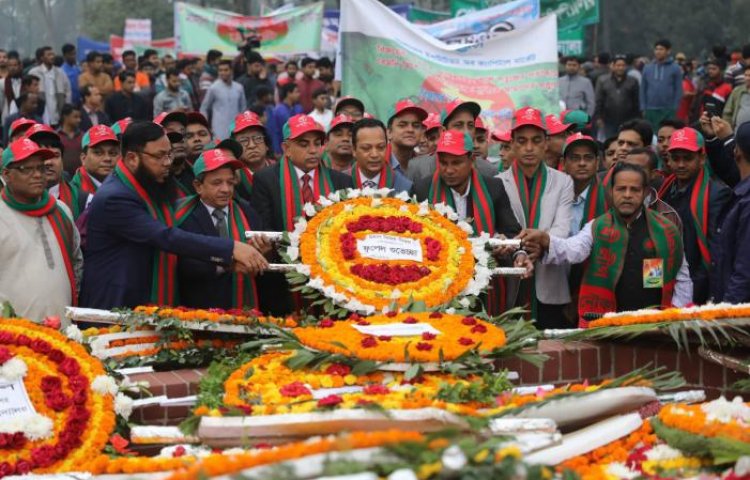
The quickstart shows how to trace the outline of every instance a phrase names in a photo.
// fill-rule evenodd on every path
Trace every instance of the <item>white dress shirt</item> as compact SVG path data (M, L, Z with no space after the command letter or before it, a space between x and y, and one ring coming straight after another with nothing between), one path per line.
M217 209L216 208L209 205L201 200L201 203L205 206L214 225L214 227L217 227L217 219L213 216L213 212ZM228 227L229 217L229 211L228 206L221 209L224 212L226 220L227 225Z
M375 183L375 187L376 189L379 184L380 178L380 173L378 173L374 176L371 178L366 175L360 168L359 170L358 168L360 177L362 180L363 186L366 181L370 181Z
M579 233L568 238L561 238L551 235L548 252L541 259L541 264L554 265L579 264L589 258L593 245L592 225L594 220L590 220ZM683 254L683 261L677 274L672 303L675 307L684 307L692 302L693 286L690 276L687 262Z
M454 203L456 212L458 215L460 220L465 220L468 215L467 209L468 197L470 193L471 189L471 183L468 183L465 192L461 194L452 188L450 189L453 196Z

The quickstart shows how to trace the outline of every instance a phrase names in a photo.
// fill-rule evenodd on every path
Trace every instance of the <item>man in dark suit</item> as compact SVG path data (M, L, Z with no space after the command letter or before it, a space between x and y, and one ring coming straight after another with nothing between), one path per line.
M228 268L232 266L242 273L255 274L267 268L267 262L253 246L229 239L190 233L174 227L176 218L170 202L168 181L172 159L170 143L162 127L150 122L137 122L130 125L122 136L121 145L122 158L118 163L113 174L108 177L91 203L87 226L88 239L80 300L82 306L106 309L121 307L132 307L143 304L177 305L176 255L198 258Z
M193 233L242 241L247 230L262 230L262 223L256 211L244 200L232 200L236 183L236 172L243 165L229 149L216 148L205 152L199 156L192 168L195 178L193 185L198 194L184 200L177 208L178 224L181 229ZM182 256L178 262L178 274L181 304L193 308L257 308L257 294L254 278L235 273L208 261ZM259 238L265 254L271 249L270 243Z
M295 219L303 214L302 209L305 203L316 203L319 197L351 186L351 179L346 175L326 168L321 162L322 149L325 138L325 130L308 115L300 114L291 117L283 129L284 137L282 144L283 158L276 164L258 171L254 176L252 193L250 202L260 215L265 228L274 231L293 231ZM289 288L283 275L269 273L264 275L259 284L262 312L278 315L288 313L292 305L289 294Z
M353 145L353 154L355 163L351 169L352 187L356 189L367 188L389 188L397 192L412 193L412 182L401 173L392 169L386 155L388 145L386 127L381 121L371 118L367 118L358 121L353 124L351 136Z
M102 109L102 95L97 87L91 85L87 85L81 88L82 102L80 130L87 131L92 127L98 125L105 125L109 126L111 122L108 116Z

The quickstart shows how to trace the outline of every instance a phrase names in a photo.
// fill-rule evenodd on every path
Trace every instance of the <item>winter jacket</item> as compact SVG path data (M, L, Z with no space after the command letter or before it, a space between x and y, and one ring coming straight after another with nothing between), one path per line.
M595 99L593 87L591 82L587 77L580 75L571 76L565 75L559 79L559 88L561 100L565 103L567 110L582 110L586 112L591 116L594 114L595 104Z
M635 78L625 75L622 80L618 80L611 74L607 74L600 77L596 89L596 117L601 118L606 124L613 125L619 125L625 121L640 116L639 103L639 87L638 82Z
M674 62L673 58L669 57L663 62L652 61L644 67L640 87L640 109L643 111L653 109L672 109L677 110L682 96L682 70L680 66Z

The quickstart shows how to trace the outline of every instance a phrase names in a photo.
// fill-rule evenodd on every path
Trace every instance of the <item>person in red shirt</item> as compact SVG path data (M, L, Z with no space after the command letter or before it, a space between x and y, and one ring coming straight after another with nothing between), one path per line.
M682 82L683 96L680 102L679 107L676 113L676 118L687 124L690 120L690 115L691 105L695 97L696 89L692 79L692 74L693 70L691 62L685 62L681 64L683 71L683 78Z
M733 89L732 84L725 82L722 67L716 59L711 59L706 62L706 78L697 89L697 94L693 104L693 119L699 118L704 112L708 113L710 117L715 116L721 117L726 102Z
M301 62L302 77L296 81L300 94L300 98L299 102L301 105L304 113L308 113L312 111L314 107L312 101L314 92L319 89L325 87L324 83L314 77L316 70L316 62L313 58L306 57Z

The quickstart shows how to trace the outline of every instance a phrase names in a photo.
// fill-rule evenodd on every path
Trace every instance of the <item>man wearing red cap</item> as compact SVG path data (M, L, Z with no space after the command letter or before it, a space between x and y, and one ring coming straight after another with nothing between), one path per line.
M574 186L574 198L571 209L572 213L572 221L570 227L570 236L575 235L589 221L604 213L607 209L607 203L604 188L600 183L597 176L598 156L599 149L598 144L592 137L577 133L568 137L562 150L564 171L572 178Z
M491 135L491 140L492 140L500 144L499 147L500 163L498 166L498 173L507 170L513 162L512 145L512 140L510 131L500 130L495 130Z
M164 128L171 143L173 159L171 166L173 193L176 198L180 199L195 194L192 183L194 179L191 168L188 162L187 145L185 141L186 128L188 119L187 114L182 111L173 111L171 112L162 112L154 118L154 123L160 125Z
M419 201L426 200L433 204L443 203L452 207L457 212L459 220L465 220L473 226L475 236L486 232L491 236L514 237L520 232L521 228L512 211L509 200L501 181L495 178L482 176L474 166L473 155L474 149L473 142L468 133L455 130L447 130L441 134L436 151L439 167L433 177L420 180L413 189ZM500 314L509 303L506 297L507 288L505 283L493 286L487 310L495 315ZM524 253L517 257L518 265L533 267Z
M132 307L149 303L159 305L178 305L177 256L183 256L204 260L225 268L232 266L240 272L255 274L267 268L267 262L255 248L245 243L231 239L189 233L175 227L177 218L171 202L168 182L172 159L170 142L161 126L151 122L133 122L122 136L122 155L113 173L102 186L91 203L87 227L88 242L85 257L86 267L81 288L81 304L93 308L110 309L118 307Z
M475 124L474 147L474 158L478 160L480 159L487 160L489 147L488 134L487 128L485 126L484 122L481 117L477 117Z
M446 105L442 125L444 129L456 130L468 133L471 138L475 140L476 130L476 121L481 111L481 107L475 102L470 101L466 102L459 99L455 99ZM407 176L416 183L423 178L432 178L437 166L437 160L435 155L423 155L414 159L409 165ZM480 174L487 176L492 176L497 173L497 169L484 158L475 158L475 165Z
M176 208L177 225L184 231L205 235L232 239L242 243L246 231L262 229L262 223L258 215L246 201L233 199L236 182L235 172L244 166L229 150L217 148L205 152L199 156L192 168L195 179L194 186L197 194L184 199ZM229 271L210 262L183 256L178 262L178 275L181 305L194 308L259 308L254 277ZM266 239L256 240L263 245L264 254L272 247Z
M395 104L387 124L390 143L390 161L392 170L406 174L409 169L410 162L416 155L415 150L422 134L422 122L427 118L428 113L409 99L402 99Z
M120 153L118 140L111 128L105 125L98 125L88 130L84 135L81 142L82 152L81 159L82 163L70 183L71 187L77 191L75 195L94 195L106 177L112 173Z
M659 196L676 210L680 217L683 227L683 243L694 287L693 294L693 303L704 304L710 296L709 276L711 267L711 251L713 235L717 228L719 216L731 198L731 190L721 181L712 177L706 165L705 144L703 137L696 129L684 128L674 132L670 138L668 162L673 174L664 181Z
M265 128L256 114L250 111L246 111L237 115L230 127L231 137L241 145L243 150L240 160L243 164L242 168L238 169L239 183L235 190L238 196L248 202L252 192L254 174L272 163L268 155L270 148L270 141Z
M336 116L344 114L352 118L355 122L364 118L365 110L364 102L352 96L345 96L340 98L339 98L334 107L333 111L333 115Z
M440 135L442 131L442 125L439 115L431 112L423 122L423 134L418 146L419 154L422 155L434 155Z
M199 112L187 112L187 121L185 137L187 152L187 159L191 166L204 150L205 146L211 142L212 136L210 129L210 125L207 119Z
M321 164L321 160L325 136L323 128L307 115L299 114L290 118L283 128L284 140L282 144L283 158L276 164L265 168L256 173L253 180L253 189L250 203L260 214L264 227L272 231L293 231L296 218L303 214L303 206L308 203L315 203L322 196L350 187L351 179L346 175L328 168ZM261 295L261 311L275 314L288 313L291 309L291 302L288 295L288 284L282 275L269 274L265 275L264 283L271 290L272 283L278 289L274 295ZM287 292L285 296L277 292Z
M548 134L548 147L545 159L547 166L553 169L559 169L562 162L563 150L567 138L572 132L574 125L569 125L561 122L557 115L550 114L545 117L545 122Z
M349 172L352 178L352 187L356 189L369 188L377 189L382 188L390 188L397 192L403 192L412 193L412 182L401 173L393 171L387 158L387 134L385 125L377 119L365 118L355 123L352 132L352 140L355 163Z
M330 128L327 134L326 148L322 158L323 164L327 167L349 175L354 161L352 147L352 127L354 123L351 117L342 114L337 116L332 120Z
M512 136L515 161L509 169L499 174L509 198L515 215L522 227L539 229L562 238L568 237L571 221L571 206L573 199L573 183L569 176L547 166L544 161L548 145L546 128L541 112L531 107L523 107L515 111L512 126ZM533 318L539 328L564 328L566 324L563 315L563 308L570 300L566 268L561 266L537 264L535 277L521 286L521 302L530 305Z
M3 119L4 144L6 145L22 137L25 130L30 126L36 123L42 123L42 119L38 116L36 112L38 104L38 96L33 93L22 93L15 102L18 104L19 111Z
M67 207L48 193L45 178L45 160L55 155L50 150L41 148L30 139L20 139L10 144L2 153L2 176L5 186L1 194L0 211L0 302L10 301L18 315L37 321L51 315L63 316L66 305L75 305L82 264L79 236Z

